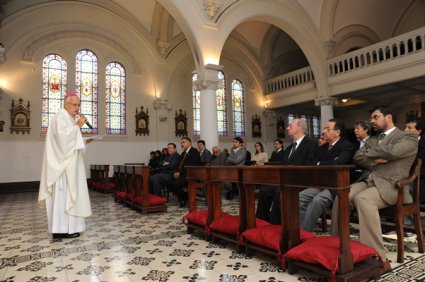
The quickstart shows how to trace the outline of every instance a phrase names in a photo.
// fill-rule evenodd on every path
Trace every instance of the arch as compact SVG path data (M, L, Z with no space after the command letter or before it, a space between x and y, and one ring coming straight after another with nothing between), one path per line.
M425 1L411 1L405 8L395 25L391 35L391 37L394 37L420 27L425 23L425 20L423 20L423 14L425 10Z
M239 1L224 10L215 24L211 23L205 24L202 16L196 17L199 13L195 6L188 5L183 7L172 1L158 0L159 3L164 6L176 21L188 40L193 53L198 74L202 77L205 64L218 64L224 45L230 34L240 23L248 21L259 21L271 24L284 31L298 44L305 55L312 69L315 74L317 91L323 95L327 95L326 65L324 58L325 53L319 35L317 27L309 16L299 3L292 1L288 3L274 2L257 2Z
M107 37L100 33L91 31L85 31L78 29L70 29L66 30L62 30L57 32L51 33L33 40L27 44L24 50L22 57L24 61L29 62L34 62L34 57L36 52L40 49L52 42L62 39L77 38L87 38L96 40L107 44L122 52L122 53L126 58L132 64L134 73L139 75L142 74L142 68L140 64L134 55L129 52L122 44L111 38Z
M322 37L325 41L328 40L332 40L334 36L334 25L335 15L339 0L325 0L327 1L322 1L322 6L320 18L320 33Z
M354 47L359 48L365 47L381 41L379 37L373 30L366 26L360 25L351 25L343 28L336 32L334 38L335 42L334 52L335 56L341 55L346 53L354 48Z

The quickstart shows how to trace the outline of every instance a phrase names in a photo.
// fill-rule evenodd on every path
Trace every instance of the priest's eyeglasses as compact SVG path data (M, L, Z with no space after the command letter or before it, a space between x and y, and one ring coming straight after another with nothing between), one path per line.
M74 107L80 107L80 104L79 103L75 103L65 102L73 106Z

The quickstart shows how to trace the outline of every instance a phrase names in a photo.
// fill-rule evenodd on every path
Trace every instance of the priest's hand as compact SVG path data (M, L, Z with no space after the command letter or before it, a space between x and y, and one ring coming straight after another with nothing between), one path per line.
M76 122L76 123L80 128L85 124L87 120L86 117L82 116L78 118Z

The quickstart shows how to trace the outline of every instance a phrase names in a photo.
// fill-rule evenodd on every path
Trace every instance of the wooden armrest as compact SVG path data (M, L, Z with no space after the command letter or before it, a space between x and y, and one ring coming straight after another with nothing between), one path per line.
M397 182L395 186L399 189L403 188L405 185L413 183L415 179L415 175L412 176L408 178L402 179Z

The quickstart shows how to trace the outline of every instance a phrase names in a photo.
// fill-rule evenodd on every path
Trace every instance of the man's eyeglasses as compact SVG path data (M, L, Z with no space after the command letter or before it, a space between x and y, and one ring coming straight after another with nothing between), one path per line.
M334 128L326 127L324 127L323 130L331 131L332 130L336 130Z

